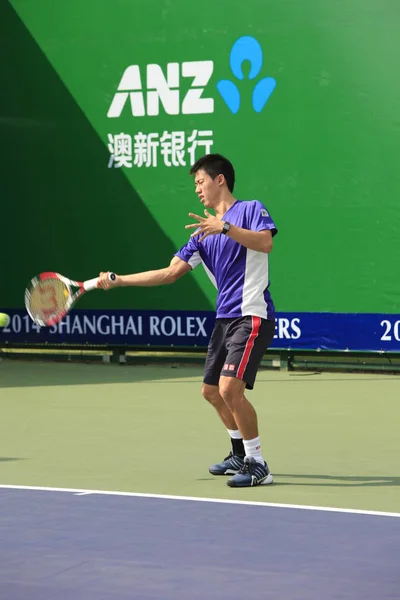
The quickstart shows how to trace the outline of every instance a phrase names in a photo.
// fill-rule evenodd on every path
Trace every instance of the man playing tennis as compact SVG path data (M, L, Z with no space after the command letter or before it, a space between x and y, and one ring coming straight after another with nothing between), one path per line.
M268 255L273 245L272 239L278 230L263 204L257 200L241 201L233 197L235 173L231 162L219 154L209 154L196 161L189 173L194 176L196 193L205 208L204 217L188 213L197 223L186 225L186 229L195 228L188 241L173 257L169 266L163 269L115 277L115 281L109 281L108 273L101 273L99 286L106 290L118 286L155 286L172 283L201 263L218 291L215 325L209 343L205 367L202 394L215 408L231 438L232 450L222 462L211 466L208 471L215 475L234 475L226 483L231 487L245 487L273 483L273 477L262 455L256 412L244 395L245 389L253 389L260 362L274 335L275 326L274 305L269 292ZM215 216L209 213L208 209L215 210Z

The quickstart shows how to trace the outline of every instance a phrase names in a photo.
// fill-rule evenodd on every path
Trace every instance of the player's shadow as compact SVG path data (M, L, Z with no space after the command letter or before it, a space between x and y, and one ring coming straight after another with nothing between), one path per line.
M317 475L277 473L274 472L274 485L285 486L341 487L369 487L392 486L400 486L400 477L387 477L377 476L373 477L355 476L343 476ZM199 478L195 481L215 481L216 477L209 477ZM290 479L294 479L297 481L285 481L286 478Z
M25 460L24 458L12 457L0 457L0 463L3 462L8 462L12 461Z
M278 485L297 486L336 487L383 487L400 486L400 476L357 476L323 475L295 474L281 473L274 473L274 477L275 481ZM285 481L285 479L291 479L296 481Z

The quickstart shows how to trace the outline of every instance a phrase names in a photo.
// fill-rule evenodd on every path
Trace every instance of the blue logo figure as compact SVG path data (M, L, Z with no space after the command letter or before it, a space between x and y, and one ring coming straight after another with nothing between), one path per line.
M261 69L263 61L262 50L258 41L254 38L250 36L243 36L236 41L232 47L230 54L230 67L233 74L237 79L242 80L244 79L242 67L244 61L249 61L251 66L248 78L251 80L256 78ZM252 97L252 103L253 107L256 112L261 112L274 89L276 85L276 80L270 77L266 77L257 82L253 90ZM217 88L223 99L230 110L234 114L238 113L240 106L240 93L236 84L229 80L220 80L217 84Z

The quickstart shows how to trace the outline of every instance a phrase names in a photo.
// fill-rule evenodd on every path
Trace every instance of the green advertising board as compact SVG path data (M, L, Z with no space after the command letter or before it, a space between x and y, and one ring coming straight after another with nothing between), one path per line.
M278 311L358 313L399 313L400 281L395 268L399 254L399 188L400 84L396 73L400 47L400 4L378 0L291 0L209 1L196 6L182 0L144 2L96 0L14 0L1 4L2 92L0 100L2 237L3 263L2 307L22 308L25 283L39 271L55 270L77 280L93 277L102 269L125 273L164 267L187 238L188 213L201 211L189 170L193 161L210 150L230 157L237 171L236 197L260 200L265 204L280 229L270 258L271 290ZM111 294L87 294L82 308L213 310L216 292L201 268L173 285L161 288L117 290Z

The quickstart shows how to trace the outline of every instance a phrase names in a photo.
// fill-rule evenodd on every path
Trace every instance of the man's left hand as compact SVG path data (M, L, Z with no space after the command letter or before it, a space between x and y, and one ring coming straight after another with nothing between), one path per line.
M189 216L197 220L198 222L194 224L186 225L185 228L188 229L193 228L197 228L195 232L189 237L194 237L203 234L201 238L198 241L200 242L210 235L221 234L224 222L212 215L205 209L203 213L207 216L204 218L199 216L193 213L189 213Z

